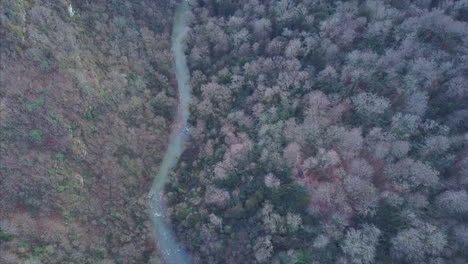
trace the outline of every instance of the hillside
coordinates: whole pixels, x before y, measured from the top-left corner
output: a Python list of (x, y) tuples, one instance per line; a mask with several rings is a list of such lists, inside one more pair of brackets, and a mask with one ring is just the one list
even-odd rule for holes
[(466, 263), (468, 243), (468, 158), (466, 145), (468, 122), (468, 1), (324, 1), (314, 0), (236, 1), (225, 2), (200, 0), (192, 2), (191, 27), (187, 41), (194, 100), (191, 107), (192, 140), (167, 189), (175, 229), (193, 256), (195, 263), (356, 263)]
[(148, 263), (157, 260), (154, 240), (146, 200), (152, 179), (163, 156), (176, 106), (176, 88), (173, 84), (172, 57), (170, 50), (170, 34), (174, 5), (169, 1), (122, 1), (2, 0), (0, 4), (1, 33), (0, 148), (0, 263)]
[(169, 0), (0, 0), (0, 260), (2, 264), (80, 263), (125, 264), (130, 263), (267, 264), (468, 264), (468, 0), (360, 0), (338, 1), (310, 0), (192, 0), (184, 2)]

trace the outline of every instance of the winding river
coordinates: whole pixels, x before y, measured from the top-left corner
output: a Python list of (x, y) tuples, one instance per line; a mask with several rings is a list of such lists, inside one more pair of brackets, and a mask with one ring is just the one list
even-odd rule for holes
[(176, 164), (184, 148), (184, 144), (186, 136), (188, 118), (189, 116), (190, 86), (189, 82), (190, 76), (184, 51), (185, 46), (183, 40), (188, 28), (185, 19), (186, 12), (190, 9), (187, 0), (182, 0), (177, 9), (175, 15), (171, 41), (172, 45), (172, 49), (175, 59), (175, 66), (178, 89), (179, 100), (177, 121), (173, 128), (167, 150), (164, 156), (157, 175), (154, 180), (150, 193), (150, 198), (151, 216), (155, 231), (156, 238), (159, 250), (163, 258), (167, 264), (180, 264), (191, 263), (189, 256), (183, 247), (177, 242), (173, 231), (167, 221), (165, 206), (163, 196), (163, 188), (168, 179), (168, 174)]

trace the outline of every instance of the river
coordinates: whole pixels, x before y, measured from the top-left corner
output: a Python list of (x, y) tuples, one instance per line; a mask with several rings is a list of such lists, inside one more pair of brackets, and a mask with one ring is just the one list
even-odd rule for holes
[(191, 90), (189, 82), (190, 76), (184, 51), (185, 47), (183, 40), (188, 30), (185, 17), (189, 7), (187, 0), (182, 0), (177, 9), (175, 14), (172, 35), (171, 43), (175, 61), (175, 67), (178, 90), (179, 101), (177, 117), (171, 134), (169, 143), (158, 172), (155, 178), (149, 195), (150, 199), (151, 215), (158, 247), (161, 255), (167, 264), (180, 264), (191, 263), (190, 258), (183, 246), (177, 242), (173, 231), (167, 221), (166, 208), (163, 197), (163, 190), (168, 178), (168, 174), (176, 164), (184, 149), (184, 145), (188, 129), (189, 105), (191, 94)]

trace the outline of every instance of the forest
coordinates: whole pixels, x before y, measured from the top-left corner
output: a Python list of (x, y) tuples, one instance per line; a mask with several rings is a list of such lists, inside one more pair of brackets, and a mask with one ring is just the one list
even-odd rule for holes
[(106, 0), (0, 0), (0, 7), (0, 264), (36, 264), (59, 263), (64, 264), (161, 263), (157, 254), (148, 211), (147, 197), (153, 177), (163, 156), (176, 106), (176, 90), (172, 83), (172, 56), (170, 52), (170, 35), (174, 4), (169, 1), (140, 0), (136, 1)]
[[(196, 264), (468, 264), (468, 0), (360, 0), (338, 1), (312, 0), (189, 0), (188, 31), (184, 40), (192, 90), (188, 136), (185, 149), (164, 190), (169, 224)], [(0, 264), (88, 263), (93, 264), (163, 264), (151, 226), (148, 193), (165, 151), (177, 113), (178, 97), (171, 43), (171, 29), (177, 0), (0, 0)]]
[(186, 41), (194, 98), (192, 102), (191, 141), (167, 187), (172, 222), (180, 240), (187, 246), (196, 263), (338, 263), (342, 264), (397, 263), (467, 263), (468, 255), (468, 133), (468, 1), (408, 1), (404, 0), (328, 1), (313, 0), (231, 1), (200, 0), (191, 2), (190, 31)]

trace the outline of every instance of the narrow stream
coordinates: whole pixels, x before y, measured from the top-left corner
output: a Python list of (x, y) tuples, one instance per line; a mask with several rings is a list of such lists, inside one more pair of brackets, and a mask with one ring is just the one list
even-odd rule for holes
[(185, 19), (186, 13), (189, 9), (188, 1), (182, 0), (177, 9), (175, 15), (171, 42), (175, 60), (176, 79), (177, 79), (179, 99), (177, 122), (173, 127), (169, 143), (158, 173), (155, 178), (150, 193), (150, 198), (151, 216), (155, 231), (156, 238), (159, 250), (162, 256), (167, 264), (178, 264), (191, 263), (189, 256), (183, 247), (177, 242), (173, 231), (167, 221), (165, 206), (163, 196), (163, 189), (168, 178), (168, 174), (176, 164), (184, 148), (185, 137), (188, 130), (187, 125), (189, 114), (190, 86), (189, 81), (190, 77), (185, 55), (183, 39), (188, 29)]

